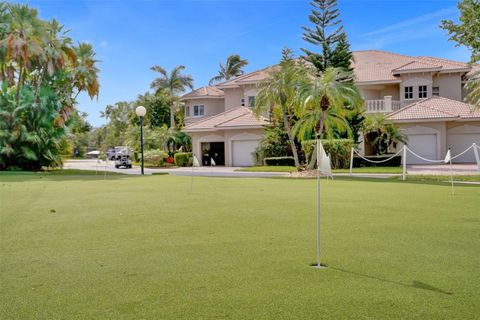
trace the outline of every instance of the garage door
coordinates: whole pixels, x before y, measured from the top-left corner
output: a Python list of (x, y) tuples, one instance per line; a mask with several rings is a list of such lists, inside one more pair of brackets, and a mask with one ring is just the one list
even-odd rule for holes
[[(437, 134), (408, 134), (408, 148), (417, 154), (425, 158), (434, 160), (438, 160), (437, 151)], [(422, 160), (408, 152), (407, 159), (407, 164), (427, 164), (428, 162)]]
[[(463, 133), (447, 134), (447, 146), (451, 148), (452, 157), (459, 154), (475, 143), (480, 146), (480, 134), (469, 133), (461, 134)], [(463, 155), (453, 160), (452, 162), (457, 163), (472, 163), (476, 162), (473, 150), (471, 150)]]
[(239, 140), (237, 141), (232, 141), (232, 160), (233, 166), (253, 166), (253, 158), (252, 154), (255, 150), (259, 143), (259, 140)]

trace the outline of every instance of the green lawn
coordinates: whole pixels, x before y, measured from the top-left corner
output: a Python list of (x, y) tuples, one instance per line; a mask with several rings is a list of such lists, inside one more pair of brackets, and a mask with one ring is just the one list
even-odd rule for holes
[(238, 169), (235, 171), (252, 172), (282, 172), (289, 173), (297, 171), (296, 167), (290, 166), (256, 166), (252, 167), (247, 167)]
[(480, 186), (456, 186), (456, 196), (451, 197), (449, 185), (434, 185), (386, 180), (374, 181), (341, 179), (322, 181), (322, 222), (323, 260), (329, 267), (322, 271), (308, 267), (315, 260), (315, 179), (194, 178), (193, 193), (189, 193), (190, 177), (113, 175), (109, 177), (44, 174), (0, 174), (0, 319), (431, 319), (478, 319), (480, 296)]
[[(236, 171), (255, 172), (285, 172), (289, 173), (297, 171), (295, 167), (289, 166), (258, 166), (254, 167), (249, 167), (238, 169)], [(402, 173), (402, 167), (362, 167), (360, 168), (353, 168), (353, 173), (378, 173), (397, 174)], [(349, 169), (332, 169), (333, 173), (349, 173)]]

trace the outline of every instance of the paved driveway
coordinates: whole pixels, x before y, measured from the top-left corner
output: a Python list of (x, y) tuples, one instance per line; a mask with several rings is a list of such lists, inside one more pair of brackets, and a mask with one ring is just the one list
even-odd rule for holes
[[(197, 176), (207, 176), (230, 177), (269, 177), (288, 176), (288, 173), (278, 173), (274, 172), (270, 173), (244, 172), (236, 171), (239, 167), (197, 167), (193, 169), (189, 167), (187, 168), (157, 168), (153, 169), (151, 168), (145, 168), (145, 174), (149, 175), (153, 173), (168, 173), (173, 175), (186, 176), (194, 175)], [(67, 160), (64, 164), (64, 169), (97, 170), (103, 172), (105, 171), (110, 172), (115, 172), (127, 174), (137, 175), (141, 174), (141, 169), (139, 166), (135, 166), (131, 169), (119, 169), (115, 168), (114, 163), (110, 161), (107, 163), (103, 161), (97, 162), (97, 160)]]

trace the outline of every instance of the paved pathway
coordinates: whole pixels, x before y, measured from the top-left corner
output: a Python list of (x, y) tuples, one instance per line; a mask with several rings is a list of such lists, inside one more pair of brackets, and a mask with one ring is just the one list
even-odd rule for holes
[[(196, 167), (193, 172), (194, 176), (233, 177), (284, 177), (289, 175), (288, 173), (274, 172), (246, 172), (236, 171), (240, 167)], [(131, 169), (117, 169), (111, 161), (107, 163), (94, 160), (67, 160), (64, 164), (64, 169), (96, 170), (100, 171), (117, 172), (127, 174), (140, 175), (140, 167), (135, 166)], [(408, 174), (425, 175), (450, 175), (450, 165), (411, 165), (407, 167)], [(186, 168), (145, 168), (145, 174), (149, 175), (153, 173), (166, 173), (181, 176), (192, 176), (192, 167)], [(476, 165), (472, 164), (457, 164), (453, 165), (454, 175), (465, 175), (480, 174)], [(358, 177), (381, 178), (388, 178), (394, 176), (399, 176), (402, 174), (382, 174), (354, 173), (353, 176)], [(348, 176), (348, 173), (334, 174), (334, 176)]]
[[(240, 168), (238, 167), (197, 167), (192, 171), (191, 167), (187, 168), (183, 167), (181, 168), (145, 168), (145, 174), (149, 175), (153, 173), (166, 173), (181, 176), (189, 176), (193, 174), (196, 176), (206, 176), (229, 177), (271, 177), (288, 176), (288, 173), (272, 172), (248, 172), (234, 171)], [(135, 166), (131, 169), (115, 168), (114, 163), (112, 162), (105, 163), (104, 161), (98, 162), (95, 160), (67, 160), (64, 164), (64, 169), (96, 170), (100, 171), (115, 172), (127, 174), (138, 175), (142, 172), (139, 166)]]

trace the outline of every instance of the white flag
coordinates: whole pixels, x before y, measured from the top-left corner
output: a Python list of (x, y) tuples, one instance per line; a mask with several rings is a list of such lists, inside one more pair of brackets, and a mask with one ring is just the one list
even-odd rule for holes
[(320, 139), (318, 139), (317, 142), (317, 168), (320, 172), (330, 176), (332, 175), (330, 160), (330, 159), (327, 155), (324, 149)]
[(216, 164), (213, 158), (211, 158), (211, 166), (216, 166)]
[(200, 165), (198, 160), (196, 156), (194, 154), (193, 156), (193, 166), (195, 167), (199, 167)]
[(450, 148), (449, 148), (445, 157), (444, 161), (446, 164), (450, 162), (451, 160), (451, 155)]

